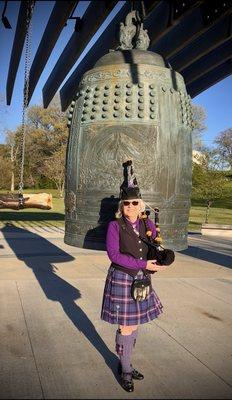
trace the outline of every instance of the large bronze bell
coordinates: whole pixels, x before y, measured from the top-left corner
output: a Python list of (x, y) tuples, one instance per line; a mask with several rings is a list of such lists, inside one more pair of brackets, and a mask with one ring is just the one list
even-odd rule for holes
[(191, 99), (187, 94), (183, 76), (166, 66), (162, 57), (155, 53), (148, 51), (149, 38), (141, 23), (139, 33), (135, 31), (133, 21), (136, 16), (134, 11), (127, 16), (125, 24), (121, 24), (120, 33), (121, 44), (117, 50), (110, 52), (98, 60), (93, 69), (85, 73), (80, 82), (77, 95), (71, 106), (70, 123), (70, 133), (67, 158), (66, 197), (65, 243), (80, 247), (104, 249), (105, 235), (108, 222), (113, 219), (117, 208), (119, 191), (123, 178), (122, 163), (132, 158), (137, 181), (144, 200), (152, 206), (160, 208), (160, 227), (164, 245), (174, 250), (182, 250), (187, 248), (187, 239), (190, 202), (192, 150), (191, 139), (192, 122)]

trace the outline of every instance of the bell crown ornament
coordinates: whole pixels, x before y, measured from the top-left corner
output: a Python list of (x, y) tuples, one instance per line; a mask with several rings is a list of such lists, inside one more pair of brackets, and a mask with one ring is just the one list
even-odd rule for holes
[(137, 48), (135, 49), (147, 50), (149, 46), (150, 40), (147, 31), (143, 27), (143, 23), (139, 11), (133, 10), (126, 16), (125, 21), (125, 25), (122, 21), (120, 24), (119, 37), (120, 44), (116, 50), (127, 50)]

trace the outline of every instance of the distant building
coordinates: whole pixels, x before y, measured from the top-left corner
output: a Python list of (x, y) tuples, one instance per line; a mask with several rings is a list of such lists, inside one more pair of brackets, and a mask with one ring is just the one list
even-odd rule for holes
[(200, 165), (202, 165), (206, 159), (206, 157), (202, 152), (195, 150), (193, 150), (192, 153), (192, 161), (197, 164)]

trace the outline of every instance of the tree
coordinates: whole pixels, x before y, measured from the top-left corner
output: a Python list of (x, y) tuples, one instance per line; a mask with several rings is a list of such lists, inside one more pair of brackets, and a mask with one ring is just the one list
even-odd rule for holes
[(203, 132), (207, 129), (205, 122), (206, 118), (206, 113), (205, 109), (201, 106), (192, 104), (193, 121), (193, 125), (194, 125), (192, 133), (193, 145), (193, 149), (195, 150), (202, 151), (202, 150), (204, 146), (202, 136)]
[[(57, 99), (54, 99), (50, 106), (46, 110), (40, 105), (29, 107), (27, 111), (27, 117), (25, 127), (25, 154), (23, 166), (24, 168), (24, 187), (33, 187), (43, 185), (47, 186), (54, 184), (55, 180), (49, 178), (55, 176), (54, 169), (52, 175), (46, 172), (45, 164), (51, 171), (48, 160), (51, 156), (50, 164), (58, 158), (60, 162), (59, 169), (63, 170), (63, 177), (64, 175), (65, 159), (62, 155), (67, 144), (68, 138), (68, 131), (66, 114), (61, 111), (60, 106)], [(11, 178), (7, 184), (6, 188), (14, 190), (14, 186), (18, 186), (21, 167), (22, 145), (22, 126), (20, 125), (13, 131), (6, 131), (7, 147), (8, 151), (6, 155), (8, 162), (8, 171), (11, 171)], [(56, 186), (59, 184), (56, 181)], [(56, 175), (56, 180), (58, 179)]]
[[(11, 183), (10, 185), (12, 193), (15, 189), (15, 186), (19, 185), (20, 178), (22, 165), (22, 127), (21, 125), (14, 131), (6, 130), (6, 139), (8, 150), (8, 157), (11, 163)], [(26, 181), (26, 187), (29, 181), (28, 175), (30, 177), (30, 173), (28, 170), (28, 164), (27, 160), (29, 160), (28, 153), (27, 149), (25, 149), (26, 156), (23, 164), (24, 174), (24, 184)], [(26, 145), (28, 140), (27, 134), (28, 136), (28, 127), (26, 130)], [(33, 154), (31, 154), (31, 159), (33, 159)], [(32, 186), (31, 184), (27, 186)]]
[(222, 160), (222, 161), (226, 162), (226, 164), (230, 166), (230, 169), (232, 169), (232, 128), (230, 128), (226, 130), (219, 133), (214, 141), (215, 144), (217, 144), (217, 151)]
[(30, 135), (31, 135), (33, 130), (37, 132), (37, 139), (41, 134), (41, 142), (40, 144), (45, 154), (50, 155), (62, 145), (67, 143), (68, 131), (66, 114), (62, 112), (56, 98), (46, 110), (41, 106), (33, 106), (28, 109), (27, 116), (28, 120), (28, 124), (31, 130)]
[[(66, 114), (62, 112), (56, 98), (47, 109), (37, 105), (29, 108), (27, 114), (26, 138), (25, 159), (25, 180), (28, 186), (35, 185), (39, 185), (41, 181), (44, 181), (43, 177), (47, 177), (51, 182), (55, 182), (57, 187), (57, 175), (55, 180), (50, 178), (54, 177), (54, 168), (53, 171), (53, 175), (50, 173), (52, 168), (48, 165), (55, 162), (58, 157), (60, 162), (59, 168), (64, 171), (65, 164), (65, 160), (61, 155), (67, 144), (68, 138), (68, 131)], [(50, 170), (46, 173), (45, 165)], [(47, 161), (51, 158), (50, 162)]]
[(0, 163), (1, 167), (0, 176), (0, 189), (5, 189), (9, 190), (9, 185), (11, 177), (11, 171), (10, 173), (11, 167), (9, 159), (6, 158), (1, 155), (0, 156)]
[(55, 183), (56, 186), (59, 191), (60, 197), (63, 197), (64, 190), (65, 176), (65, 163), (66, 149), (66, 145), (63, 144), (59, 149), (54, 152), (52, 156), (51, 156), (45, 160), (44, 165), (41, 169), (41, 173)]
[(223, 189), (227, 181), (224, 172), (219, 167), (217, 155), (215, 150), (210, 150), (205, 148), (201, 164), (193, 163), (192, 184), (192, 196), (196, 198), (197, 197), (203, 199), (208, 202), (211, 202), (216, 199), (221, 197), (223, 193)]
[(18, 155), (19, 147), (19, 143), (17, 143), (15, 139), (16, 135), (16, 132), (8, 130), (6, 132), (6, 142), (8, 146), (9, 150), (8, 153), (10, 162), (11, 180), (11, 185), (10, 191), (13, 192), (14, 192), (15, 186), (15, 163)]
[(8, 157), (9, 150), (8, 146), (4, 144), (0, 144), (0, 163), (1, 167), (0, 172), (0, 189), (5, 189), (9, 190), (10, 188), (11, 167), (9, 156)]

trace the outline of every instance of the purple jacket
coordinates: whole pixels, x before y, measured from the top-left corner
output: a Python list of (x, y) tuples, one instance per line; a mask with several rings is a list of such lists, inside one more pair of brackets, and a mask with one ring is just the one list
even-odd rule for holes
[[(106, 237), (106, 243), (107, 253), (110, 260), (114, 263), (128, 268), (135, 269), (142, 269), (146, 267), (147, 261), (134, 258), (133, 256), (120, 253), (119, 238), (119, 225), (117, 221), (111, 221), (108, 226), (107, 236)], [(156, 235), (156, 229), (154, 223), (148, 218), (148, 225), (152, 233), (153, 239)], [(139, 224), (143, 222), (139, 218), (136, 222), (136, 229), (139, 230)], [(126, 219), (126, 223), (133, 225), (130, 221)]]

